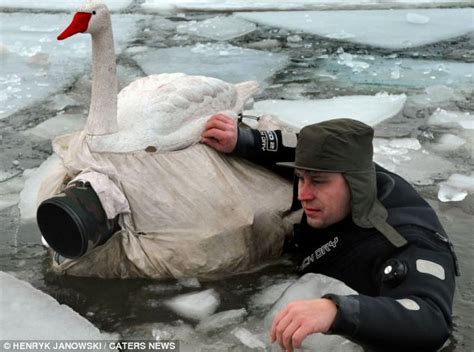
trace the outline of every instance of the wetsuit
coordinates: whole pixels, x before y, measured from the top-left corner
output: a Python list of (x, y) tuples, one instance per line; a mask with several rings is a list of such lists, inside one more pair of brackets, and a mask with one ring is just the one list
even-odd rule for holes
[[(404, 236), (409, 244), (397, 249), (374, 228), (364, 229), (354, 224), (350, 216), (340, 222), (323, 229), (315, 229), (309, 226), (304, 215), (300, 224), (295, 225), (294, 236), (288, 246), (295, 256), (300, 273), (312, 272), (321, 273), (340, 280), (360, 294), (344, 296), (332, 294), (325, 295), (336, 303), (338, 311), (329, 333), (342, 335), (367, 348), (379, 351), (434, 351), (442, 346), (451, 333), (451, 313), (457, 267), (455, 255), (451, 244), (434, 211), (403, 178), (376, 165), (378, 198), (387, 209), (389, 214), (388, 222)], [(294, 161), (294, 148), (285, 144), (285, 134), (280, 131), (268, 132), (239, 129), (239, 139), (234, 153), (277, 171), (275, 161)], [(275, 142), (270, 148), (269, 139)]]

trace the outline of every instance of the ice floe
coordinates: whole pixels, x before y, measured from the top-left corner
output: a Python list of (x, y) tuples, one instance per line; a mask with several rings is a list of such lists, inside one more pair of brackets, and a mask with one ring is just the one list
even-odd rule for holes
[(14, 205), (18, 204), (20, 198), (19, 193), (23, 189), (24, 185), (24, 180), (22, 176), (20, 171), (15, 177), (15, 173), (8, 172), (0, 171), (0, 210), (10, 207)]
[(412, 138), (390, 139), (374, 138), (374, 161), (391, 171), (396, 173), (403, 177), (413, 184), (424, 185), (429, 185), (434, 183), (434, 179), (444, 178), (455, 169), (455, 165), (449, 160), (430, 152), (423, 148), (417, 139)]
[(217, 313), (202, 320), (200, 322), (196, 327), (196, 331), (205, 333), (214, 332), (225, 328), (230, 325), (236, 325), (242, 322), (246, 315), (247, 315), (247, 311), (243, 308), (240, 309), (230, 310)]
[(33, 135), (45, 139), (52, 139), (57, 136), (64, 134), (82, 130), (85, 124), (86, 120), (83, 115), (65, 114), (60, 114), (56, 116), (45, 121), (30, 129), (21, 132), (26, 135)]
[[(273, 0), (256, 1), (228, 0), (145, 0), (142, 6), (145, 11), (152, 12), (165, 12), (188, 11), (196, 10), (201, 11), (205, 10), (210, 11), (228, 11), (283, 10), (326, 9), (335, 9), (359, 7), (375, 8), (380, 7), (387, 7), (387, 0), (361, 0), (357, 1), (351, 0), (293, 0), (289, 1)], [(470, 0), (404, 0), (394, 0), (390, 2), (390, 6), (404, 6), (405, 4), (431, 6), (436, 5), (438, 6), (443, 5), (469, 3)]]
[(465, 199), (468, 194), (474, 193), (474, 172), (470, 175), (452, 174), (445, 182), (441, 182), (439, 185), (438, 197), (440, 201), (445, 202), (450, 202), (461, 201)]
[(230, 16), (219, 16), (201, 21), (191, 21), (177, 26), (177, 32), (190, 34), (204, 37), (217, 40), (228, 40), (242, 36), (252, 32), (256, 29), (256, 25), (254, 23), (246, 21), (242, 19)]
[[(342, 39), (361, 44), (390, 49), (400, 49), (419, 46), (437, 42), (467, 34), (474, 29), (472, 18), (474, 14), (474, 9), (428, 9), (406, 10), (402, 9), (380, 10), (334, 11), (265, 12), (239, 13), (239, 17), (266, 25), (314, 34), (330, 38)], [(419, 23), (425, 21), (424, 25)]]
[(0, 285), (1, 289), (0, 304), (2, 311), (0, 318), (0, 340), (113, 340), (113, 335), (103, 334), (92, 324), (69, 307), (58, 303), (55, 299), (33, 287), (28, 283), (20, 280), (4, 272), (0, 272)]
[(249, 348), (254, 349), (265, 349), (266, 346), (264, 342), (263, 342), (255, 335), (246, 329), (241, 327), (238, 327), (231, 332), (241, 343)]
[(286, 55), (236, 47), (225, 43), (209, 43), (205, 44), (197, 44), (193, 46), (169, 48), (153, 50), (151, 49), (144, 52), (133, 55), (133, 57), (141, 67), (147, 75), (160, 73), (181, 72), (192, 75), (201, 75), (215, 77), (231, 83), (237, 83), (249, 80), (256, 80), (262, 83), (286, 65), (289, 59)]
[[(84, 0), (53, 1), (19, 0), (2, 0), (0, 4), (0, 8), (17, 9), (44, 10), (54, 10), (58, 11), (65, 10), (75, 10), (79, 8), (84, 2)], [(102, 0), (109, 8), (110, 10), (115, 11), (123, 10), (132, 4), (134, 0)]]
[(474, 127), (474, 117), (468, 112), (451, 111), (447, 111), (443, 109), (438, 108), (433, 113), (428, 120), (428, 124), (435, 125), (446, 127), (454, 127), (472, 130)]
[(462, 146), (466, 144), (466, 140), (453, 134), (447, 133), (445, 134), (444, 134), (439, 138), (438, 143), (434, 145), (434, 149), (442, 151), (452, 151), (456, 150)]
[[(344, 295), (358, 294), (353, 290), (340, 281), (320, 274), (309, 273), (304, 275), (291, 285), (286, 290), (281, 297), (275, 304), (266, 316), (264, 320), (266, 330), (269, 331), (274, 318), (288, 303), (298, 300), (314, 299), (319, 298), (328, 293)], [(364, 351), (361, 347), (352, 343), (341, 336), (333, 335), (313, 334), (306, 337), (303, 341), (302, 348), (312, 351)]]
[(438, 85), (451, 86), (468, 86), (472, 85), (473, 73), (473, 64), (469, 63), (400, 58), (383, 58), (375, 56), (360, 55), (348, 53), (341, 49), (336, 56), (330, 57), (324, 62), (320, 66), (316, 71), (317, 75), (326, 74), (332, 75), (335, 79), (347, 84), (365, 85), (364, 84), (413, 88), (421, 88)]
[(299, 129), (306, 125), (336, 118), (350, 118), (359, 120), (372, 126), (398, 114), (402, 109), (406, 99), (405, 95), (397, 95), (379, 94), (374, 96), (351, 96), (335, 97), (330, 99), (314, 100), (300, 100), (296, 101), (282, 100), (265, 100), (255, 103), (254, 108), (250, 113), (258, 115), (264, 113), (270, 114), (285, 125)]
[[(77, 75), (89, 68), (90, 46), (90, 37), (77, 35), (66, 43), (57, 41), (56, 37), (62, 29), (66, 27), (70, 18), (69, 16), (53, 14), (34, 14), (0, 13), (0, 18), (2, 34), (0, 41), (1, 46), (0, 57), (2, 64), (2, 69), (0, 75), (0, 119), (5, 117), (22, 108), (38, 105), (41, 101), (62, 88), (72, 84)], [(134, 15), (117, 15), (112, 18), (117, 38), (121, 38), (116, 43), (118, 49), (135, 31), (135, 23), (140, 16)]]
[(200, 292), (180, 295), (166, 301), (165, 300), (165, 305), (174, 312), (179, 315), (186, 318), (196, 320), (201, 320), (212, 315), (220, 303), (220, 299), (216, 291), (212, 289), (208, 289)]
[(22, 219), (25, 220), (34, 219), (36, 215), (38, 194), (41, 183), (48, 174), (57, 167), (60, 162), (59, 158), (56, 154), (52, 154), (48, 159), (41, 164), (39, 168), (24, 170), (23, 177), (25, 181), (24, 186), (20, 194), (19, 206)]

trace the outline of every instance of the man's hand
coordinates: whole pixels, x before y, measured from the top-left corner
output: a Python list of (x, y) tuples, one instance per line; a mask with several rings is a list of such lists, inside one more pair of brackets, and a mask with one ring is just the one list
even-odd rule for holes
[(233, 151), (237, 143), (238, 131), (236, 122), (231, 118), (219, 112), (218, 114), (214, 115), (208, 120), (202, 133), (200, 142), (220, 152), (229, 153)]
[(333, 323), (337, 312), (337, 308), (334, 302), (329, 299), (322, 299), (295, 301), (287, 305), (283, 310), (278, 313), (273, 322), (271, 330), (271, 344), (277, 340), (283, 350), (291, 351), (295, 348), (301, 347), (302, 342), (307, 335), (314, 333), (327, 332)]

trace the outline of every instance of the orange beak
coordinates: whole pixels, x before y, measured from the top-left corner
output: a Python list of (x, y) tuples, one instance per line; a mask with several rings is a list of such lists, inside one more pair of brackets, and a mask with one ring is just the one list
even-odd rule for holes
[(88, 27), (89, 22), (92, 15), (91, 13), (79, 12), (77, 12), (74, 16), (72, 21), (68, 27), (57, 37), (58, 40), (62, 40), (74, 35), (78, 33), (82, 33), (86, 31)]

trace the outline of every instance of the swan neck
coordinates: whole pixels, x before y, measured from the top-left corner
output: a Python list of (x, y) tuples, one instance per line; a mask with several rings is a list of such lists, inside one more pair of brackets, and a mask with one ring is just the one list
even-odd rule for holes
[(117, 86), (116, 61), (111, 23), (109, 20), (110, 24), (98, 33), (92, 34), (92, 92), (90, 109), (86, 127), (87, 134), (92, 135), (101, 135), (114, 133), (118, 132), (117, 111)]

